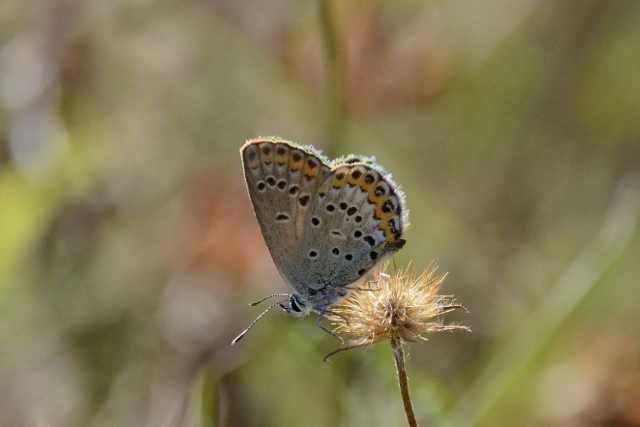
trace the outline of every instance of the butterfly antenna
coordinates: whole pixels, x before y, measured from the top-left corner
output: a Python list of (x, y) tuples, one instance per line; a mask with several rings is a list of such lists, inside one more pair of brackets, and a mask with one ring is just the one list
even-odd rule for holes
[[(280, 304), (287, 301), (289, 299), (284, 299), (273, 304), (263, 311), (251, 324), (232, 341), (231, 344), (232, 345), (236, 344), (240, 339), (242, 339), (247, 332), (269, 311)], [(255, 303), (251, 303), (252, 306), (263, 301), (268, 298), (272, 297), (277, 295), (273, 295), (265, 298)], [(288, 294), (281, 295), (281, 296), (288, 295)]]
[(283, 296), (290, 297), (290, 294), (287, 294), (279, 293), (277, 294), (273, 294), (265, 297), (257, 301), (250, 303), (250, 306), (254, 306), (259, 304), (264, 301), (273, 297), (281, 297)]

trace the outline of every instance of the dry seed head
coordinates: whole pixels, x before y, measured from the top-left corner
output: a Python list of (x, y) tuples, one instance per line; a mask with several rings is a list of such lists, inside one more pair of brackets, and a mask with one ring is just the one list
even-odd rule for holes
[(385, 273), (388, 263), (375, 271), (376, 282), (370, 283), (370, 288), (357, 290), (339, 307), (333, 310), (337, 315), (333, 319), (337, 325), (336, 332), (344, 332), (359, 338), (348, 347), (367, 345), (393, 338), (415, 343), (416, 339), (426, 340), (424, 334), (440, 331), (465, 330), (470, 331), (468, 327), (456, 324), (444, 325), (437, 317), (458, 308), (467, 311), (464, 307), (450, 300), (451, 296), (439, 295), (440, 286), (447, 275), (435, 276), (437, 266), (432, 262), (419, 277), (415, 278), (415, 270), (412, 265), (389, 276)]

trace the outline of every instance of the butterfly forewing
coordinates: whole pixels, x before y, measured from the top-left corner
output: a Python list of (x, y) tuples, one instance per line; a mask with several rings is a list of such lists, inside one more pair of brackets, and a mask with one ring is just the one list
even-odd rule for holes
[(246, 182), (254, 210), (267, 246), (274, 261), (282, 277), (295, 292), (302, 293), (301, 285), (304, 281), (304, 273), (299, 264), (301, 247), (306, 225), (318, 187), (330, 173), (330, 169), (316, 154), (305, 148), (274, 138), (262, 138), (248, 141), (241, 150)]

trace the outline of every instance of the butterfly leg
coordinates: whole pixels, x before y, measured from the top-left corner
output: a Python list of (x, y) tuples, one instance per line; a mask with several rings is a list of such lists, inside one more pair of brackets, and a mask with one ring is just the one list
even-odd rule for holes
[(318, 326), (326, 332), (339, 339), (341, 343), (341, 346), (344, 346), (344, 342), (343, 338), (338, 335), (321, 324), (322, 319), (326, 316), (326, 310), (323, 310), (320, 314), (316, 322), (317, 326)]
[[(347, 289), (353, 291), (357, 291), (361, 292), (364, 291), (368, 291), (373, 292), (382, 290), (382, 288), (380, 285), (378, 280), (373, 280), (371, 281), (367, 281), (362, 284), (367, 284), (367, 287), (355, 286), (357, 287), (344, 287)], [(373, 284), (377, 285), (379, 286), (375, 287), (369, 286)]]
[(348, 319), (343, 315), (332, 311), (330, 310), (325, 310), (324, 315), (324, 317), (330, 318), (329, 317), (328, 315), (332, 315), (338, 317), (340, 317), (348, 326), (349, 322)]

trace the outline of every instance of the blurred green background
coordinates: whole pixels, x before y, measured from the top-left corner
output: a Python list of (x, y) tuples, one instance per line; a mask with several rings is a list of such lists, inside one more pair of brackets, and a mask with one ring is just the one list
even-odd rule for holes
[(255, 221), (244, 184), (238, 150), (246, 139), (268, 134), (315, 145), (331, 157), (354, 153), (375, 156), (405, 188), (411, 223), (405, 248), (394, 258), (400, 266), (412, 260), (420, 271), (435, 258), (448, 275), (442, 292), (454, 295), (471, 313), (450, 313), (444, 320), (471, 325), (473, 332), (441, 333), (408, 348), (410, 388), (422, 426), (640, 426), (640, 2), (595, 0), (435, 0), (361, 1), (227, 0), (175, 1), (5, 0), (0, 6), (0, 420), (1, 426), (406, 426), (389, 346), (347, 352), (324, 364), (321, 360), (338, 342), (315, 326), (315, 318), (294, 319), (275, 311), (262, 319), (237, 347), (228, 344), (261, 310), (247, 304), (268, 294), (287, 290), (272, 262)]

